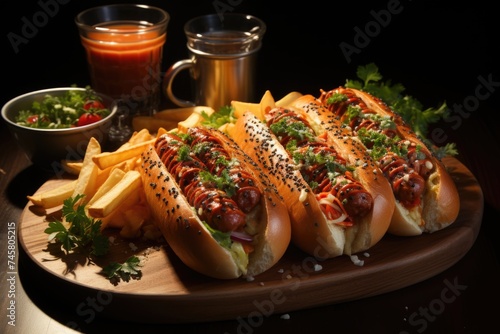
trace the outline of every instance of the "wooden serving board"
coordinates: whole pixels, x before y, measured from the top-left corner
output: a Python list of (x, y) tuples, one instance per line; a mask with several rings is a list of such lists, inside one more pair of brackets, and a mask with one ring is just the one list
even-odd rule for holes
[[(36, 208), (28, 204), (24, 210), (19, 227), (19, 241), (31, 261), (50, 277), (46, 284), (76, 305), (90, 297), (96, 298), (103, 305), (101, 315), (121, 320), (136, 319), (151, 323), (178, 323), (226, 320), (249, 316), (277, 314), (307, 308), (359, 299), (392, 291), (420, 282), (445, 270), (461, 259), (471, 248), (479, 231), (483, 213), (483, 194), (478, 182), (468, 169), (456, 159), (450, 157), (444, 161), (457, 185), (461, 201), (459, 217), (455, 223), (441, 231), (416, 237), (398, 237), (387, 235), (369, 251), (357, 257), (365, 262), (363, 266), (355, 265), (348, 256), (325, 260), (319, 260), (302, 252), (291, 246), (276, 266), (251, 280), (242, 279), (220, 280), (205, 277), (185, 267), (165, 244), (116, 239), (111, 248), (111, 253), (99, 262), (90, 264), (81, 256), (58, 257), (51, 253), (44, 230), (47, 226), (46, 215), (57, 214), (57, 209), (48, 213), (37, 213)], [(140, 279), (114, 285), (98, 272), (111, 261), (122, 262), (133, 254), (147, 256)], [(49, 180), (38, 191), (49, 189), (69, 180)]]

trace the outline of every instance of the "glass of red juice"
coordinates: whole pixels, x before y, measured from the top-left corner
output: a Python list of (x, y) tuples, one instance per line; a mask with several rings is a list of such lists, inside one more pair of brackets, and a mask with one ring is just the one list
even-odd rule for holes
[(110, 131), (111, 140), (126, 140), (132, 132), (130, 125), (131, 116), (140, 115), (151, 115), (158, 110), (161, 98), (161, 67), (163, 48), (166, 40), (167, 28), (170, 17), (166, 11), (157, 7), (135, 4), (118, 4), (95, 7), (88, 9), (78, 14), (75, 20), (87, 58), (92, 88), (96, 91), (111, 97), (117, 102), (119, 112), (115, 124)]

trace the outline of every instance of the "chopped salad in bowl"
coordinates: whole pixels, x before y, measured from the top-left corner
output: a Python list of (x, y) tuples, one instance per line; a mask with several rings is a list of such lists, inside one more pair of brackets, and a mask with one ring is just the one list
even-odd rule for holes
[(93, 136), (102, 145), (106, 145), (109, 141), (109, 132), (118, 110), (117, 102), (109, 97), (93, 91), (90, 87), (80, 87), (70, 86), (44, 89), (23, 94), (13, 98), (4, 104), (1, 113), (4, 122), (32, 163), (45, 169), (58, 172), (62, 160), (82, 160), (89, 141)]
[(20, 110), (15, 120), (18, 125), (34, 128), (57, 129), (74, 127), (88, 125), (99, 121), (106, 117), (110, 114), (110, 110), (104, 105), (102, 97), (97, 94), (88, 86), (83, 90), (66, 90), (63, 95), (47, 93), (41, 101), (33, 101), (31, 108)]

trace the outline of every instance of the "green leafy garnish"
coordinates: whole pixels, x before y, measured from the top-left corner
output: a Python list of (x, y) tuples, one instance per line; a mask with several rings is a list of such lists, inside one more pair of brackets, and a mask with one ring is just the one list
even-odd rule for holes
[[(348, 170), (352, 171), (354, 168), (343, 164), (336, 161), (335, 155), (326, 155), (325, 152), (321, 152), (315, 153), (312, 147), (308, 147), (305, 151), (298, 149), (296, 140), (290, 140), (286, 146), (286, 150), (290, 152), (295, 164), (301, 165), (303, 169), (307, 169), (311, 166), (325, 166), (327, 171), (327, 176), (335, 185), (336, 179), (339, 175), (343, 175)], [(308, 175), (303, 176), (313, 190), (318, 186), (317, 182), (313, 180), (309, 180)]]
[(49, 227), (45, 229), (45, 233), (49, 234), (49, 241), (55, 240), (60, 243), (63, 249), (68, 253), (78, 250), (87, 252), (91, 255), (100, 256), (105, 255), (109, 249), (109, 241), (107, 237), (101, 234), (101, 220), (96, 220), (87, 216), (83, 205), (76, 205), (83, 196), (80, 194), (73, 198), (69, 198), (64, 201), (62, 211), (63, 218), (69, 223), (69, 228), (61, 221), (53, 221), (49, 223)]
[(110, 280), (115, 283), (117, 283), (121, 280), (127, 282), (131, 279), (139, 279), (143, 276), (140, 267), (142, 266), (140, 258), (136, 256), (131, 256), (123, 263), (113, 262), (106, 266), (101, 272), (104, 275)]
[(230, 106), (222, 106), (218, 111), (213, 113), (209, 116), (206, 112), (202, 111), (202, 115), (204, 119), (201, 123), (202, 125), (213, 128), (218, 128), (226, 124), (231, 123), (235, 123), (236, 119), (234, 116), (234, 108)]
[(355, 80), (346, 80), (345, 86), (349, 88), (353, 88), (366, 91), (380, 98), (390, 106), (395, 102), (403, 98), (403, 94), (405, 87), (399, 83), (393, 84), (391, 80), (381, 81), (383, 78), (379, 71), (378, 67), (375, 64), (371, 63), (365, 66), (359, 66), (356, 73), (358, 78), (363, 81)]
[(301, 140), (308, 139), (313, 140), (315, 136), (313, 132), (302, 122), (298, 121), (294, 121), (292, 117), (285, 116), (277, 122), (270, 125), (271, 131), (277, 136), (289, 136), (296, 139)]
[(202, 182), (209, 182), (213, 184), (216, 188), (224, 191), (231, 198), (236, 192), (236, 187), (227, 169), (225, 169), (218, 175), (214, 175), (207, 171), (200, 171), (200, 178)]
[(178, 160), (181, 161), (186, 161), (191, 159), (190, 155), (191, 151), (191, 148), (187, 145), (183, 145), (179, 147), (178, 152)]
[(199, 142), (197, 143), (191, 147), (191, 150), (195, 156), (201, 156), (211, 151), (212, 145), (210, 142)]
[(223, 247), (227, 249), (231, 248), (232, 241), (230, 235), (230, 233), (223, 232), (215, 229), (210, 226), (205, 222), (203, 222), (204, 225), (210, 233), (215, 240)]
[(399, 137), (390, 137), (377, 131), (369, 130), (365, 128), (361, 128), (358, 132), (358, 137), (362, 143), (371, 148), (370, 153), (371, 157), (377, 161), (384, 156), (389, 152), (393, 152), (399, 156), (403, 156), (407, 154), (407, 147), (399, 145), (400, 139)]
[(448, 155), (455, 155), (458, 153), (454, 143), (448, 143), (444, 147), (436, 148), (426, 137), (430, 125), (448, 117), (449, 110), (445, 101), (436, 108), (424, 108), (422, 104), (415, 98), (404, 93), (405, 87), (399, 83), (393, 84), (390, 80), (382, 81), (383, 77), (380, 73), (378, 68), (375, 64), (371, 63), (365, 66), (359, 66), (357, 70), (357, 77), (361, 80), (346, 80), (345, 86), (349, 88), (353, 88), (365, 91), (379, 98), (383, 101), (393, 110), (400, 115), (403, 119), (422, 140), (431, 148), (438, 158)]
[(345, 94), (339, 93), (335, 93), (329, 97), (328, 100), (328, 104), (331, 104), (343, 102), (347, 101), (347, 97)]

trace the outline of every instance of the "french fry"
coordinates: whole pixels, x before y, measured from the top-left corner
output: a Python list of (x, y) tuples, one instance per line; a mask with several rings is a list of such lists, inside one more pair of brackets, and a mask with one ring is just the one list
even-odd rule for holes
[(101, 218), (108, 215), (117, 208), (120, 204), (126, 200), (129, 195), (136, 193), (138, 189), (142, 186), (141, 176), (139, 172), (134, 170), (132, 170), (125, 173), (123, 177), (114, 187), (88, 207), (88, 211), (91, 216), (95, 218)]
[(116, 168), (112, 170), (93, 196), (87, 204), (89, 206), (90, 206), (100, 198), (110, 191), (119, 181), (123, 179), (125, 172), (121, 169)]
[(264, 120), (264, 116), (266, 108), (274, 108), (276, 105), (274, 98), (269, 90), (267, 90), (262, 97), (259, 103), (244, 102), (238, 101), (232, 101), (231, 105), (234, 109), (234, 116), (237, 118), (241, 117), (245, 112), (250, 112), (256, 116), (259, 120)]
[(103, 230), (107, 228), (116, 228), (120, 229), (124, 227), (126, 222), (125, 221), (124, 212), (120, 207), (108, 215), (104, 217), (99, 218), (100, 221), (101, 219), (101, 230)]
[[(144, 197), (142, 185), (137, 191), (136, 191), (127, 196), (112, 212), (107, 215), (103, 217), (99, 218), (102, 222), (101, 229), (110, 228), (122, 228), (125, 226), (126, 222), (125, 212), (134, 206), (140, 204), (138, 203), (144, 202), (143, 197)], [(98, 218), (97, 216), (93, 218)]]
[(178, 129), (181, 131), (186, 132), (189, 128), (200, 125), (201, 123), (204, 119), (202, 115), (198, 113), (193, 113), (185, 120), (178, 123)]
[(80, 194), (84, 195), (83, 201), (86, 201), (91, 198), (96, 190), (97, 167), (93, 161), (93, 157), (101, 153), (101, 147), (98, 141), (93, 137), (91, 137), (87, 147), (82, 166), (75, 188), (71, 197), (75, 197), (75, 196)]
[(261, 99), (260, 104), (259, 102), (260, 108), (260, 114), (256, 115), (260, 120), (264, 120), (265, 111), (269, 108), (273, 108), (276, 106), (274, 98), (269, 90), (267, 90)]
[(81, 161), (77, 161), (63, 160), (61, 164), (64, 171), (72, 175), (78, 175), (80, 172), (82, 165), (83, 162)]
[(156, 138), (157, 138), (164, 134), (168, 132), (165, 128), (159, 128), (157, 134), (156, 133)]
[(120, 236), (127, 238), (136, 238), (140, 236), (141, 232), (141, 228), (144, 223), (149, 216), (149, 210), (146, 206), (138, 204), (133, 206), (129, 209), (124, 212), (125, 223), (123, 227), (120, 231)]
[[(135, 170), (139, 166), (141, 162), (141, 158), (140, 156), (136, 156), (136, 157), (130, 159), (126, 161), (125, 171)], [(145, 150), (149, 145), (144, 148)]]
[(152, 139), (152, 137), (150, 131), (147, 129), (141, 129), (135, 132), (134, 132), (130, 139), (128, 140), (128, 144), (131, 145), (133, 145), (141, 143), (148, 140)]
[(236, 128), (234, 124), (228, 124), (224, 126), (222, 126), (218, 129), (227, 134), (231, 137), (236, 136), (236, 133), (233, 132)]
[(31, 196), (29, 195), (26, 197), (35, 205), (40, 206), (46, 209), (52, 208), (63, 204), (63, 202), (73, 194), (75, 188), (78, 181), (76, 180), (70, 181), (72, 182), (62, 184), (62, 185), (47, 191), (35, 194)]
[(237, 118), (241, 117), (244, 113), (248, 111), (257, 116), (260, 115), (260, 105), (259, 103), (255, 103), (236, 101), (231, 101), (231, 105), (234, 109), (234, 116)]
[(284, 107), (288, 106), (294, 101), (303, 95), (302, 93), (294, 91), (289, 93), (279, 100), (275, 102), (275, 105), (279, 107)]
[(135, 144), (152, 139), (153, 138), (150, 133), (148, 129), (142, 129), (138, 131), (134, 131), (128, 141), (122, 144), (117, 150), (117, 151), (121, 151), (126, 149)]
[(154, 143), (155, 139), (148, 139), (150, 140), (140, 142), (136, 144), (131, 145), (124, 149), (118, 150), (111, 152), (103, 152), (94, 156), (93, 160), (97, 167), (102, 170), (114, 165), (116, 165), (129, 159), (138, 157), (148, 145)]
[(193, 112), (184, 120), (179, 122), (177, 128), (181, 131), (185, 132), (191, 127), (197, 126), (201, 124), (203, 122), (204, 118), (204, 114), (209, 116), (216, 112), (215, 111), (214, 109), (209, 107), (204, 107), (196, 108), (197, 107), (193, 108)]
[(97, 188), (104, 183), (109, 176), (113, 171), (115, 169), (119, 169), (125, 172), (129, 170), (129, 165), (127, 160), (114, 165), (112, 165), (102, 170), (98, 168), (97, 183)]

